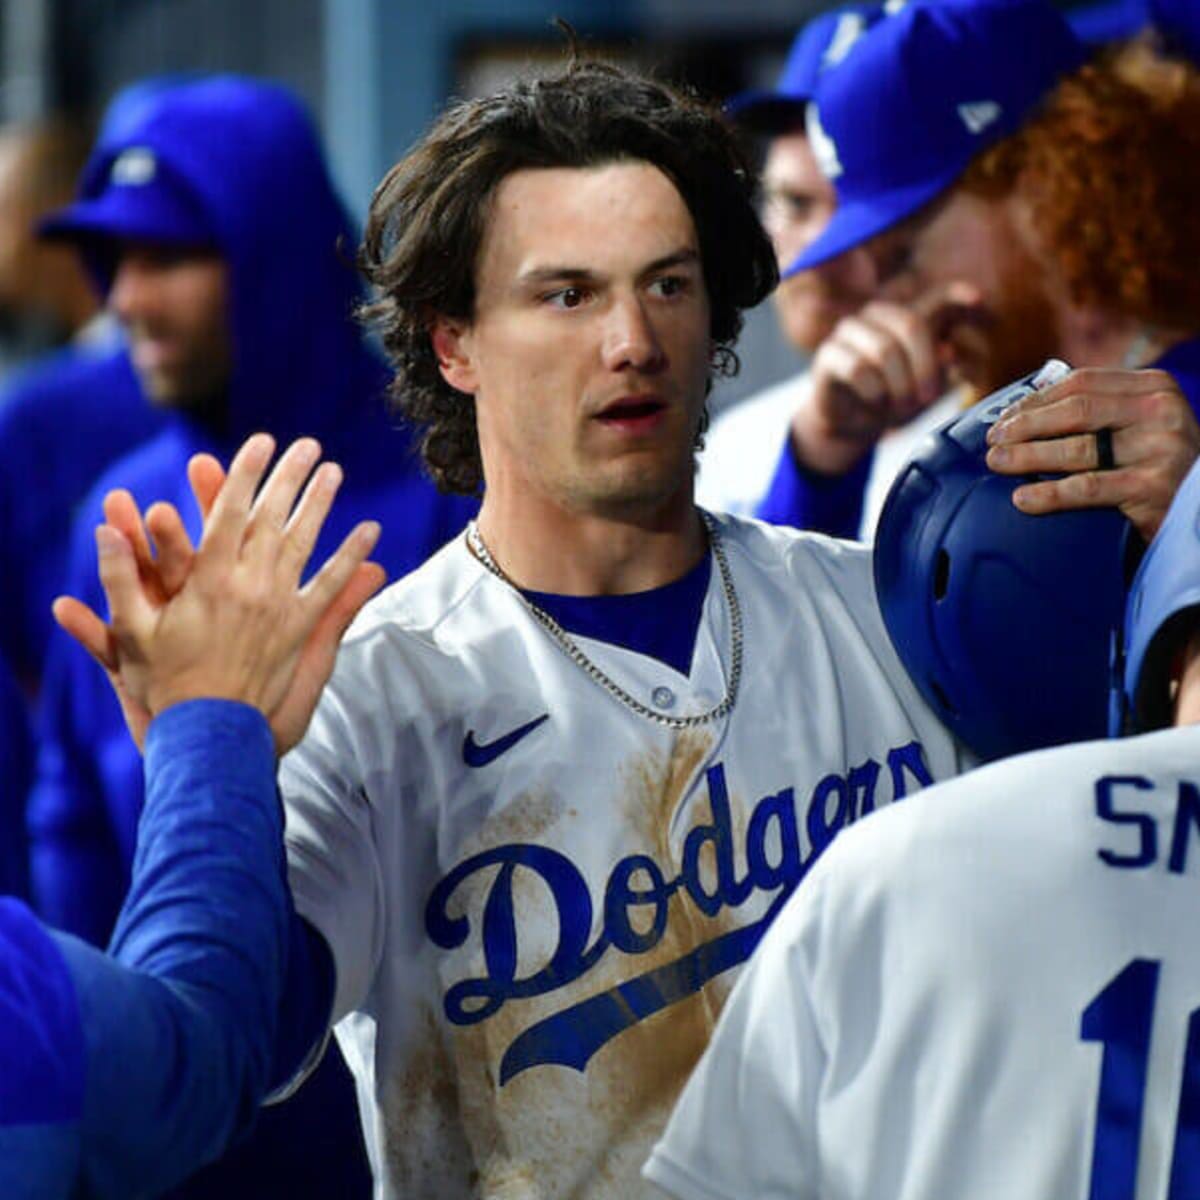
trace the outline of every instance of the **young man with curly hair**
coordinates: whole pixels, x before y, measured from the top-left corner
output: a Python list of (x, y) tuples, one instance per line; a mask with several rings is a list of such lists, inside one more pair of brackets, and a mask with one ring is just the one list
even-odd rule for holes
[[(694, 455), (712, 373), (730, 368), (741, 315), (776, 283), (775, 255), (754, 211), (754, 176), (722, 118), (689, 98), (602, 64), (576, 62), (559, 74), (452, 107), (383, 181), (374, 199), (362, 261), (380, 295), (373, 312), (397, 369), (394, 391), (406, 416), (422, 425), (425, 462), (444, 487), (483, 494), (478, 521), (365, 612), (351, 633), (306, 739), (280, 766), (296, 917), (276, 1079), (298, 1078), (333, 1024), (355, 1073), (379, 1196), (623, 1198), (646, 1193), (638, 1171), (709, 1036), (734, 977), (778, 908), (841, 827), (961, 767), (961, 750), (923, 702), (891, 649), (875, 601), (864, 549), (700, 512), (692, 498)], [(153, 709), (156, 654), (125, 636), (140, 681), (117, 679)]]
[[(761, 511), (776, 520), (800, 511), (817, 478), (827, 494), (834, 478), (861, 489), (862, 464), (881, 437), (953, 381), (984, 394), (1056, 356), (1083, 370), (998, 429), (990, 466), (1003, 473), (1067, 472), (1064, 478), (1017, 489), (1017, 504), (1031, 514), (1090, 505), (1118, 505), (1149, 538), (1200, 445), (1193, 409), (1200, 406), (1200, 280), (1192, 267), (1200, 255), (1200, 230), (1192, 215), (1200, 174), (1200, 72), (1142, 41), (1090, 55), (1047, 3), (953, 0), (943, 4), (913, 3), (874, 25), (818, 83), (810, 110), (809, 138), (837, 194), (837, 209), (824, 231), (785, 271), (786, 276), (865, 250), (874, 262), (873, 300), (836, 327), (813, 358), (813, 387), (793, 419), (791, 437)], [(1159, 367), (1144, 377), (1135, 396), (1106, 368)]]

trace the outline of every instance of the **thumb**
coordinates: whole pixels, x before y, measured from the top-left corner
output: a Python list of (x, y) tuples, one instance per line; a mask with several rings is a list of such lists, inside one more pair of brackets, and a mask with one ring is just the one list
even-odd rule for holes
[(118, 666), (116, 653), (108, 626), (91, 608), (77, 599), (67, 596), (60, 596), (53, 602), (52, 613), (59, 626), (72, 637), (106, 670), (116, 671)]

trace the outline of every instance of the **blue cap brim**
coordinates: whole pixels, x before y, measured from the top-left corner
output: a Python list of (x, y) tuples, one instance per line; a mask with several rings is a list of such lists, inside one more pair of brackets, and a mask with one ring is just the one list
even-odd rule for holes
[(187, 246), (208, 246), (213, 244), (212, 236), (189, 207), (166, 190), (157, 188), (117, 187), (108, 189), (96, 197), (80, 201), (45, 218), (36, 229), (41, 238), (79, 242), (105, 240), (142, 241)]
[(725, 103), (724, 108), (725, 114), (738, 124), (755, 132), (776, 133), (794, 129), (803, 129), (806, 111), (809, 98), (789, 93), (761, 90), (742, 92)]
[(1132, 3), (1128, 0), (1106, 0), (1065, 13), (1066, 18), (1077, 37), (1091, 45), (1100, 45), (1133, 37), (1149, 24), (1149, 15), (1143, 3)]
[(962, 175), (963, 166), (955, 166), (952, 170), (932, 180), (924, 179), (915, 184), (876, 195), (868, 201), (852, 201), (838, 204), (830, 221), (820, 236), (807, 246), (782, 272), (781, 278), (785, 279), (831, 260), (895, 226), (918, 211), (950, 187)]

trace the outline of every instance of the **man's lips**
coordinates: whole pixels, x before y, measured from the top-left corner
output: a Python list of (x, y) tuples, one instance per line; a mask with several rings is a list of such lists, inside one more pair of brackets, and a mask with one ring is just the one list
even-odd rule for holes
[(595, 419), (608, 426), (632, 432), (646, 431), (655, 427), (660, 423), (668, 407), (666, 402), (659, 397), (650, 395), (635, 395), (621, 398), (609, 404), (595, 415)]
[(130, 339), (130, 351), (134, 364), (144, 370), (169, 368), (179, 359), (179, 349), (175, 340), (170, 338), (148, 337), (135, 337)]

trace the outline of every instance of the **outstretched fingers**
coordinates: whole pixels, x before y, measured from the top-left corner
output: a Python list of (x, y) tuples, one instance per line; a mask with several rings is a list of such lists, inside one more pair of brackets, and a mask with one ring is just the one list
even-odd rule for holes
[(213, 506), (226, 478), (226, 471), (212, 454), (200, 453), (192, 456), (188, 463), (187, 472), (190, 485), (203, 523), (207, 521)]
[(279, 548), (280, 539), (301, 489), (320, 456), (321, 447), (314, 438), (301, 438), (291, 444), (280, 457), (260, 491), (254, 503), (243, 547), (243, 556), (272, 561)]
[(159, 578), (165, 597), (173, 596), (183, 585), (191, 568), (194, 552), (190, 538), (176, 509), (170, 503), (158, 502), (146, 512), (145, 524), (154, 544)]
[(72, 596), (60, 596), (52, 603), (52, 613), (59, 626), (78, 643), (107, 671), (116, 671), (118, 667), (117, 651), (108, 625), (87, 605)]
[(289, 573), (289, 577), (297, 582), (310, 558), (343, 478), (342, 470), (337, 463), (324, 463), (314, 473), (286, 527), (284, 540), (279, 557)]
[(274, 439), (266, 434), (255, 434), (244, 443), (235, 456), (223, 485), (213, 504), (206, 523), (197, 564), (198, 569), (208, 568), (223, 569), (238, 559), (247, 527), (255, 494), (274, 449)]
[(154, 607), (142, 589), (134, 548), (126, 536), (108, 525), (99, 525), (95, 531), (100, 580), (109, 605), (111, 628), (119, 639), (123, 632), (141, 630), (154, 621)]
[(102, 506), (106, 524), (121, 533), (129, 542), (133, 550), (140, 575), (153, 587), (156, 575), (156, 569), (151, 548), (140, 510), (131, 493), (125, 489), (117, 488), (106, 493)]
[(381, 531), (380, 525), (374, 521), (365, 521), (358, 524), (313, 577), (300, 591), (299, 596), (305, 611), (305, 623), (310, 631), (335, 602), (358, 568), (365, 561), (376, 545)]

